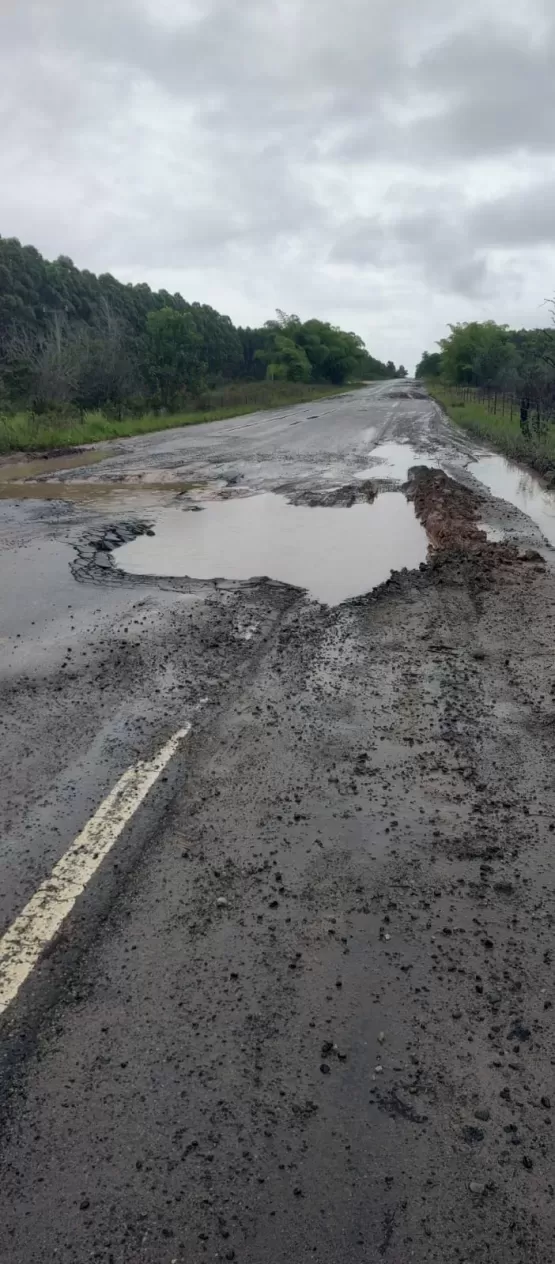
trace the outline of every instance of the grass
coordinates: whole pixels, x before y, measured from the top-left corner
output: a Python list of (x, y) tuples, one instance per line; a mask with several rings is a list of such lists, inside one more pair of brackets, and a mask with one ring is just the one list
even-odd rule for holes
[(264, 409), (278, 408), (298, 403), (315, 401), (358, 388), (362, 383), (354, 383), (339, 387), (282, 382), (233, 383), (228, 387), (206, 393), (206, 405), (195, 411), (164, 415), (153, 413), (118, 420), (110, 418), (99, 412), (85, 413), (83, 419), (41, 419), (24, 412), (11, 415), (0, 415), (0, 454), (19, 452), (29, 453), (76, 446), (235, 417)]
[(511, 459), (522, 462), (543, 475), (552, 475), (555, 479), (555, 428), (549, 428), (542, 434), (532, 434), (529, 439), (521, 433), (519, 412), (514, 407), (512, 419), (508, 410), (503, 417), (499, 411), (495, 414), (489, 411), (485, 404), (472, 400), (461, 403), (459, 394), (456, 390), (434, 380), (426, 383), (430, 395), (441, 405), (452, 421), (480, 439), (485, 441)]

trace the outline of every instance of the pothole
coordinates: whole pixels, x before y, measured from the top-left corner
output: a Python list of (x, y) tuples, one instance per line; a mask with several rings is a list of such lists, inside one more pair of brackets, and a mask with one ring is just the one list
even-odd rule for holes
[(390, 399), (417, 400), (425, 400), (429, 398), (426, 392), (417, 388), (410, 389), (393, 389), (387, 392), (385, 398)]
[(114, 565), (128, 576), (185, 577), (196, 580), (224, 580), (242, 582), (264, 577), (305, 590), (316, 600), (332, 605), (366, 592), (386, 581), (394, 570), (417, 568), (427, 557), (427, 536), (412, 507), (400, 492), (381, 494), (371, 503), (356, 503), (349, 508), (327, 508), (293, 504), (274, 492), (231, 500), (205, 502), (200, 513), (171, 508), (158, 514), (148, 535), (139, 535), (113, 552)]
[[(374, 479), (379, 478), (389, 481), (404, 482), (408, 479), (409, 471), (412, 467), (421, 465), (424, 460), (428, 461), (409, 444), (398, 442), (386, 442), (375, 447), (369, 455), (370, 466), (355, 475), (358, 480)], [(434, 461), (434, 468), (442, 468), (439, 464)]]

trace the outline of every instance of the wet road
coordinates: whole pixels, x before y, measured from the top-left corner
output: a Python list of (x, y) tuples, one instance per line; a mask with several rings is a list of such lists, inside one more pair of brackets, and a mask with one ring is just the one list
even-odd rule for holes
[(338, 479), (364, 470), (373, 451), (385, 442), (406, 441), (416, 437), (419, 452), (435, 453), (443, 437), (448, 452), (466, 457), (471, 449), (447, 425), (443, 425), (433, 404), (416, 385), (381, 383), (339, 396), (289, 408), (259, 413), (198, 426), (139, 437), (116, 446), (116, 455), (98, 465), (97, 458), (87, 471), (73, 469), (66, 474), (68, 483), (88, 477), (92, 482), (128, 479), (157, 482), (172, 479), (177, 481), (243, 478), (260, 491), (290, 481)]
[[(195, 508), (265, 493), (318, 513), (348, 514), (381, 493), (392, 509), (413, 459), (445, 469), (475, 488), (468, 466), (479, 456), (413, 385), (387, 383), (313, 405), (130, 440), (100, 462), (45, 474), (1, 497), (0, 622), (3, 751), (10, 775), (1, 795), (1, 927), (12, 939), (2, 975), (1, 1259), (134, 1264), (215, 1259), (273, 1263), (314, 1260), (519, 1264), (547, 1259), (553, 1228), (550, 995), (550, 827), (555, 815), (550, 718), (553, 581), (541, 566), (499, 581), (460, 566), (407, 574), (379, 596), (327, 608), (284, 582), (192, 583), (118, 572), (110, 537), (182, 510), (185, 533)], [(542, 543), (533, 521), (481, 491), (481, 519), (526, 546)], [(101, 806), (130, 768), (116, 803)], [(125, 549), (157, 542), (139, 534)]]
[[(18, 484), (1, 482), (0, 627), (3, 740), (10, 755), (10, 781), (0, 801), (0, 830), (3, 879), (0, 891), (0, 930), (6, 928), (67, 848), (81, 826), (129, 764), (159, 744), (195, 712), (201, 698), (219, 707), (226, 674), (208, 667), (204, 641), (215, 620), (212, 609), (185, 593), (162, 591), (159, 584), (130, 586), (75, 582), (68, 565), (75, 557), (74, 545), (121, 520), (149, 519), (182, 503), (178, 497), (191, 483), (208, 485), (208, 493), (219, 497), (222, 488), (265, 490), (325, 496), (367, 467), (369, 453), (387, 438), (406, 437), (416, 418), (424, 445), (432, 412), (430, 401), (391, 398), (392, 387), (380, 384), (357, 393), (309, 405), (134, 439), (118, 446), (107, 459), (79, 466), (76, 458), (24, 466), (16, 464)], [(257, 593), (252, 596), (256, 634), (249, 658), (265, 630), (291, 601), (287, 593), (265, 594), (260, 612)], [(244, 649), (245, 601), (219, 601), (217, 618), (240, 649)], [(187, 645), (187, 661), (180, 656), (183, 642)], [(211, 597), (210, 587), (198, 597)], [(437, 448), (437, 433), (429, 441)]]

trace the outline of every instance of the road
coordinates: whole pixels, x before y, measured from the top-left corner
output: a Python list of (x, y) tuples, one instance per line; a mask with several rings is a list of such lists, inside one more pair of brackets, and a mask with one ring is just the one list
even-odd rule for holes
[[(34, 480), (0, 485), (1, 717), (6, 776), (1, 798), (0, 987), (1, 1032), (0, 1258), (12, 1264), (100, 1261), (110, 1264), (191, 1264), (206, 1260), (388, 1264), (545, 1264), (554, 1234), (553, 1137), (554, 698), (555, 583), (549, 550), (533, 517), (492, 495), (478, 479), (481, 456), (414, 384), (385, 383), (312, 405), (132, 439), (97, 453), (9, 470)], [(353, 587), (348, 600), (325, 606), (286, 580), (292, 560), (279, 533), (274, 556), (249, 506), (276, 507), (276, 492), (299, 516), (298, 555), (322, 532), (322, 571)], [(188, 548), (199, 525), (241, 508), (244, 535), (231, 538), (271, 560), (259, 580), (239, 575), (187, 573)], [(421, 522), (444, 549), (367, 592), (376, 554), (388, 573), (389, 549), (420, 548)], [(350, 513), (369, 531), (355, 567), (334, 547), (329, 521), (340, 541)], [(182, 573), (147, 569), (164, 530), (174, 533)], [(461, 544), (460, 523), (480, 520), (494, 544)], [(442, 468), (440, 499), (420, 472), (402, 494), (410, 465)], [(414, 504), (420, 521), (399, 531), (400, 516)]]

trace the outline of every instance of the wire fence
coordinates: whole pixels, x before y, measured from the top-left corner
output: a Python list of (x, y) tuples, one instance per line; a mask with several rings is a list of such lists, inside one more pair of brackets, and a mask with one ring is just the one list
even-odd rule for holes
[(472, 402), (481, 404), (490, 413), (512, 421), (518, 420), (522, 433), (528, 437), (532, 434), (544, 434), (551, 425), (555, 424), (555, 386), (539, 386), (532, 383), (519, 391), (505, 391), (490, 387), (457, 386), (451, 388), (453, 403), (462, 405)]

